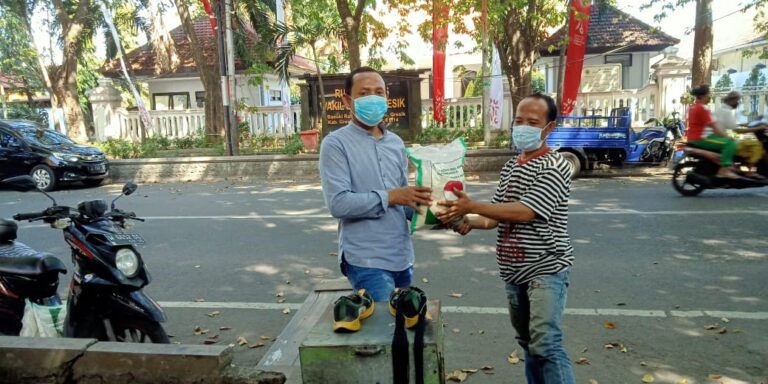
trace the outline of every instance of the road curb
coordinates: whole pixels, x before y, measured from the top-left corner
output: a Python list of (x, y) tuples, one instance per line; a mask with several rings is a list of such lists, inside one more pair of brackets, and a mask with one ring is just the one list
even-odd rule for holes
[(50, 384), (78, 383), (143, 384), (171, 383), (180, 384), (280, 384), (285, 382), (285, 377), (278, 373), (239, 368), (232, 365), (233, 352), (231, 348), (222, 346), (170, 344), (145, 344), (102, 342), (92, 339), (8, 337), (0, 335), (0, 383), (25, 384), (29, 383)]

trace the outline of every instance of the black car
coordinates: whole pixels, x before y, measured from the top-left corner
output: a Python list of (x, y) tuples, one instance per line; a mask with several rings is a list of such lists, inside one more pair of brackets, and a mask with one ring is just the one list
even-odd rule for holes
[(35, 180), (39, 189), (49, 192), (61, 183), (81, 182), (88, 186), (97, 186), (108, 176), (109, 166), (104, 153), (96, 148), (77, 144), (66, 136), (49, 129), (45, 129), (36, 123), (23, 120), (0, 120), (0, 179), (27, 174), (32, 176)]

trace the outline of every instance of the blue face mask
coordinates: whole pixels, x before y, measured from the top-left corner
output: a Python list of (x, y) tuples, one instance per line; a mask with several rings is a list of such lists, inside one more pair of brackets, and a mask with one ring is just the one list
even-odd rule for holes
[(367, 126), (373, 127), (379, 124), (383, 119), (388, 109), (387, 100), (385, 97), (374, 95), (369, 95), (354, 99), (354, 113), (358, 120)]
[(512, 137), (515, 147), (524, 152), (529, 152), (537, 149), (541, 147), (542, 143), (541, 135), (543, 130), (542, 128), (535, 127), (527, 125), (515, 125), (513, 128), (513, 132)]

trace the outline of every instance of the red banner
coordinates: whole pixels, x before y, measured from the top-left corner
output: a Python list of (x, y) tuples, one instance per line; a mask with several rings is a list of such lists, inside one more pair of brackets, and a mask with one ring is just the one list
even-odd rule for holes
[(215, 28), (216, 30), (216, 20), (214, 14), (213, 9), (209, 1), (210, 0), (201, 0), (202, 3), (205, 11), (208, 16), (209, 16), (209, 20), (213, 31), (216, 33)]
[(584, 57), (587, 41), (590, 17), (591, 7), (588, 0), (572, 0), (570, 9), (569, 30), (569, 41), (567, 49), (565, 73), (564, 76), (561, 115), (566, 116), (572, 112), (575, 106), (577, 96), (580, 86)]
[(444, 0), (435, 0), (433, 4), (433, 97), (433, 110), (434, 120), (438, 122), (444, 123), (446, 119), (444, 111), (444, 97), (445, 67), (446, 56), (445, 51), (448, 40), (448, 27), (449, 9)]

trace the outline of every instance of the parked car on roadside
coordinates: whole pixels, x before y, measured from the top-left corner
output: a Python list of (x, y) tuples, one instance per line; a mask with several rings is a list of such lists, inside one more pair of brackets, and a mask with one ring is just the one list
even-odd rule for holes
[(66, 136), (52, 130), (43, 127), (32, 121), (20, 120), (0, 120), (0, 179), (21, 175), (31, 175), (35, 180), (39, 189), (49, 191), (64, 183), (81, 182), (87, 186), (98, 186), (108, 176), (109, 165), (103, 152), (97, 148), (76, 143)]

